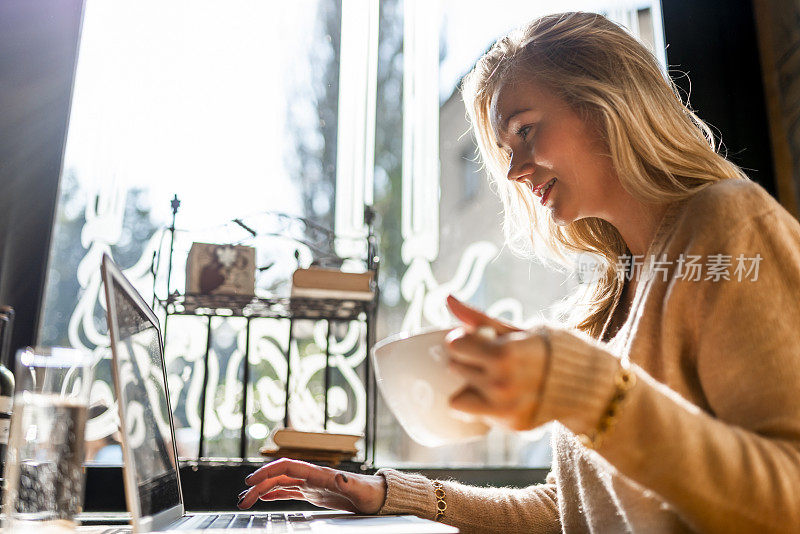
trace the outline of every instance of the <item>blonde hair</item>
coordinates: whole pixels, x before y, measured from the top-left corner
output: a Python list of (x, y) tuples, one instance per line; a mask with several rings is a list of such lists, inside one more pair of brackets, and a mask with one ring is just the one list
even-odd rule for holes
[(572, 271), (574, 254), (590, 253), (602, 259), (602, 276), (588, 288), (583, 298), (586, 302), (567, 321), (572, 326), (596, 338), (600, 336), (615, 301), (622, 293), (624, 280), (617, 266), (619, 256), (629, 253), (621, 236), (611, 224), (599, 218), (584, 218), (563, 226), (556, 225), (548, 211), (538, 206), (527, 186), (507, 180), (509, 156), (498, 147), (490, 122), (490, 106), (499, 84), (512, 79), (531, 80), (555, 92), (589, 123), (598, 127), (623, 188), (643, 203), (664, 204), (683, 199), (716, 181), (729, 178), (748, 179), (739, 168), (719, 154), (712, 132), (683, 102), (675, 84), (662, 72), (654, 55), (626, 30), (599, 14), (574, 12), (542, 17), (498, 40), (463, 80), (462, 92), (481, 156), (504, 206), (505, 217), (503, 227), (508, 246), (516, 253), (533, 257), (558, 268)]

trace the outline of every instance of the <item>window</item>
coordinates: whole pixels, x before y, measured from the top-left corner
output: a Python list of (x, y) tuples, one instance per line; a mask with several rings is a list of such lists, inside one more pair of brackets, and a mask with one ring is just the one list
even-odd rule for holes
[[(324, 246), (342, 257), (363, 257), (363, 204), (375, 205), (381, 248), (381, 301), (376, 338), (402, 330), (451, 323), (443, 298), (451, 292), (517, 325), (536, 321), (573, 288), (576, 281), (512, 256), (502, 245), (500, 204), (474, 160), (474, 150), (457, 84), (485, 49), (509, 29), (545, 13), (570, 9), (599, 10), (629, 27), (664, 58), (659, 0), (538, 2), (503, 0), (487, 9), (485, 2), (392, 0), (303, 0), (281, 4), (251, 0), (195, 2), (190, 10), (177, 1), (87, 0), (81, 46), (39, 340), (43, 344), (85, 347), (106, 360), (98, 369), (88, 438), (113, 447), (115, 419), (98, 265), (103, 252), (110, 252), (146, 299), (184, 288), (183, 262), (192, 241), (251, 244), (257, 247), (258, 295), (287, 294), (287, 281), (297, 264), (306, 264), (319, 252), (300, 243), (309, 239), (309, 228), (279, 214), (302, 218), (335, 230), (343, 238)], [(283, 320), (254, 320), (248, 330), (242, 318), (213, 318), (205, 409), (206, 457), (237, 457), (243, 391), (239, 375), (247, 342), (252, 380), (248, 394), (247, 456), (256, 456), (264, 436), (282, 422), (287, 328)], [(381, 465), (547, 465), (550, 453), (542, 430), (523, 436), (497, 430), (480, 442), (427, 450), (411, 442), (379, 401), (376, 461)], [(181, 457), (196, 458), (199, 435), (207, 319), (171, 316), (167, 327), (166, 354)], [(357, 431), (364, 426), (363, 331), (356, 323), (335, 326), (330, 333), (337, 372), (328, 395), (334, 430)], [(324, 323), (298, 323), (292, 353), (293, 424), (302, 428), (320, 428), (324, 401), (319, 363), (327, 339)], [(168, 289), (163, 262), (169, 245), (170, 199), (179, 196), (173, 276)], [(232, 220), (240, 218), (259, 233), (255, 238)]]
[[(183, 263), (192, 241), (255, 244), (260, 267), (272, 266), (260, 273), (257, 282), (259, 295), (282, 294), (299, 255), (305, 265), (315, 253), (292, 240), (254, 238), (230, 220), (240, 218), (261, 233), (289, 234), (306, 241), (309, 233), (274, 212), (300, 217), (330, 228), (334, 223), (337, 166), (353, 158), (339, 153), (337, 141), (350, 130), (339, 127), (338, 112), (342, 102), (352, 114), (351, 94), (341, 95), (340, 68), (342, 4), (335, 0), (301, 0), (276, 8), (268, 1), (195, 2), (189, 10), (183, 2), (87, 0), (67, 143), (39, 341), (47, 345), (70, 345), (94, 350), (101, 359), (93, 392), (93, 416), (88, 429), (89, 439), (113, 441), (116, 422), (112, 391), (99, 268), (101, 253), (109, 251), (146, 299), (167, 294), (164, 260), (170, 242), (165, 230), (171, 221), (170, 200), (177, 193), (181, 202), (177, 220), (175, 265), (169, 290), (184, 289)], [(216, 318), (212, 321), (209, 378), (205, 423), (208, 456), (237, 456), (242, 389), (238, 377), (245, 346), (243, 320)], [(166, 353), (181, 456), (197, 456), (206, 322), (203, 318), (171, 317), (167, 327)], [(265, 320), (251, 324), (253, 380), (248, 455), (255, 455), (268, 430), (283, 418), (283, 388), (278, 384), (287, 332), (285, 322)], [(319, 325), (299, 323), (297, 330), (295, 388), (309, 395), (298, 395), (297, 414), (318, 412), (323, 403), (318, 366)], [(363, 394), (338, 373), (330, 397), (335, 428), (353, 430), (363, 418)], [(352, 354), (353, 332), (334, 329), (332, 333), (347, 360), (340, 369), (358, 368), (365, 354)], [(161, 263), (157, 281), (151, 271), (157, 258)], [(315, 424), (298, 416), (298, 426)]]

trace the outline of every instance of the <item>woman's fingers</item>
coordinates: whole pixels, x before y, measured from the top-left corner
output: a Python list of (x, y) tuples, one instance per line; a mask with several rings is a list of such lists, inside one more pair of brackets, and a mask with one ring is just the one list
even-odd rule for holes
[(508, 333), (493, 340), (487, 340), (478, 335), (466, 333), (463, 329), (455, 329), (449, 333), (445, 341), (450, 357), (449, 366), (466, 379), (467, 387), (450, 398), (450, 408), (470, 414), (483, 416), (516, 430), (530, 429), (535, 415), (544, 378), (549, 351), (549, 331), (545, 326), (536, 331)]
[(322, 467), (302, 461), (282, 458), (263, 466), (244, 479), (246, 484), (252, 486), (256, 485), (267, 479), (274, 478), (281, 475), (286, 475), (295, 478), (302, 479), (315, 486), (322, 485), (328, 486), (332, 483), (335, 472), (331, 469)]
[(301, 491), (297, 490), (285, 489), (277, 489), (260, 496), (259, 499), (264, 501), (277, 500), (304, 500), (304, 495)]
[(501, 385), (499, 381), (490, 377), (488, 372), (483, 368), (461, 363), (452, 359), (448, 364), (449, 368), (461, 375), (468, 381), (470, 385), (483, 392)]
[(249, 508), (263, 495), (267, 493), (277, 486), (302, 487), (327, 490), (336, 492), (338, 489), (334, 478), (336, 471), (332, 469), (292, 459), (282, 458), (261, 467), (245, 479), (245, 483), (251, 487), (240, 499), (238, 506), (243, 509)]
[(475, 327), (486, 326), (492, 327), (498, 335), (501, 335), (512, 332), (521, 330), (502, 321), (492, 318), (470, 306), (462, 302), (451, 295), (447, 296), (447, 303), (448, 307), (455, 317), (467, 325)]
[(478, 390), (472, 387), (467, 387), (454, 395), (450, 399), (449, 404), (452, 409), (473, 415), (490, 416), (498, 415), (498, 409), (492, 405), (482, 396)]
[(264, 480), (242, 492), (238, 506), (243, 509), (249, 508), (257, 501), (265, 495), (273, 491), (281, 490), (292, 491), (297, 491), (302, 497), (301, 488), (306, 487), (306, 480), (291, 477), (284, 475), (280, 475), (276, 477)]
[(284, 475), (281, 475), (277, 477), (263, 481), (249, 489), (257, 491), (261, 496), (272, 487), (280, 487), (286, 489), (295, 489), (299, 490), (306, 486), (306, 480), (295, 478)]
[(494, 363), (497, 358), (499, 345), (494, 340), (490, 340), (480, 335), (468, 332), (461, 328), (456, 328), (446, 335), (445, 343), (451, 359), (456, 361), (462, 364), (480, 368), (486, 368)]

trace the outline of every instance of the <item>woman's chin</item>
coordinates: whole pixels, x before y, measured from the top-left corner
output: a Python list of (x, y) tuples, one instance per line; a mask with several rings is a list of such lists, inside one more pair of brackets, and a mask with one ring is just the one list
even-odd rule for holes
[(550, 213), (550, 216), (555, 224), (559, 226), (566, 226), (574, 222), (575, 218), (566, 216), (564, 214), (557, 206), (552, 206), (552, 205), (547, 207)]

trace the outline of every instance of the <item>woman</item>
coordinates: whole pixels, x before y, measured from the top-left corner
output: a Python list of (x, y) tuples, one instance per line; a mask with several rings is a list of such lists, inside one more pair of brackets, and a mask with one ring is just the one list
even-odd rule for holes
[[(800, 501), (794, 494), (800, 480), (800, 224), (735, 166), (717, 153), (709, 129), (683, 105), (672, 82), (663, 76), (654, 57), (627, 32), (597, 14), (571, 13), (544, 17), (498, 41), (467, 76), (462, 88), (482, 156), (504, 200), (508, 242), (517, 243), (525, 237), (537, 253), (568, 265), (570, 254), (588, 252), (604, 260), (605, 271), (572, 327), (545, 326), (521, 332), (450, 299), (451, 310), (464, 324), (447, 339), (452, 366), (466, 377), (470, 386), (452, 399), (452, 407), (522, 431), (554, 420), (552, 470), (545, 484), (519, 489), (476, 488), (382, 468), (375, 476), (349, 474), (288, 460), (270, 463), (249, 476), (239, 506), (247, 509), (258, 500), (300, 498), (323, 506), (367, 513), (410, 513), (455, 525), (465, 532), (800, 532)], [(500, 336), (491, 341), (474, 333), (477, 326), (493, 326)]]

